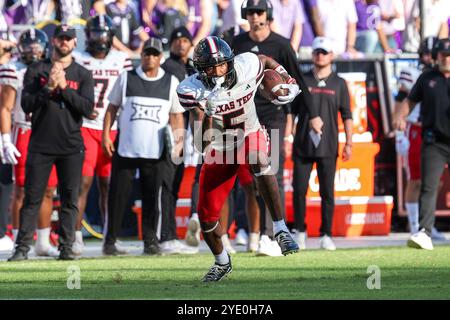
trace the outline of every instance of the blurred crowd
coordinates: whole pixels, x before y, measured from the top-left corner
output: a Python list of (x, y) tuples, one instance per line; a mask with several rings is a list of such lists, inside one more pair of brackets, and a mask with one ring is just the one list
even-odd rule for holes
[[(273, 19), (270, 26), (272, 30), (289, 39), (293, 48), (302, 57), (310, 57), (312, 41), (317, 36), (324, 36), (332, 40), (335, 53), (342, 56), (354, 58), (369, 54), (386, 53), (417, 52), (421, 38), (433, 36), (441, 38), (448, 37), (449, 31), (450, 0), (273, 0)], [(193, 45), (207, 35), (232, 36), (249, 29), (247, 21), (241, 15), (240, 10), (243, 0), (81, 0), (2, 0), (0, 4), (2, 11), (0, 18), (0, 32), (4, 40), (14, 40), (14, 29), (20, 26), (37, 25), (54, 20), (80, 26), (91, 16), (98, 14), (106, 14), (112, 18), (116, 28), (116, 39), (113, 44), (118, 49), (133, 54), (139, 53), (143, 42), (150, 36), (160, 37), (167, 52), (170, 34), (177, 27), (186, 26), (193, 36)]]

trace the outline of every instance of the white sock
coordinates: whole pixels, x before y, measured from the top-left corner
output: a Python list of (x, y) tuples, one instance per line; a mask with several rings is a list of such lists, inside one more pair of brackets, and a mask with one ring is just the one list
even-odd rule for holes
[(229, 239), (228, 234), (225, 233), (225, 234), (221, 236), (222, 243), (225, 245), (225, 243), (229, 244), (230, 243)]
[(15, 244), (17, 237), (18, 233), (18, 229), (12, 229), (13, 241)]
[(199, 220), (198, 215), (198, 213), (193, 213), (191, 217), (191, 219), (194, 219)]
[(36, 244), (39, 244), (39, 246), (44, 247), (48, 247), (50, 246), (50, 242), (49, 238), (50, 234), (50, 227), (46, 228), (40, 229), (37, 229), (37, 239)]
[(418, 232), (419, 226), (419, 206), (417, 202), (415, 203), (405, 203), (406, 210), (408, 215), (408, 219), (410, 227), (410, 232), (413, 234), (417, 232)]
[(83, 243), (83, 238), (82, 231), (76, 231), (75, 234), (75, 242), (81, 243), (82, 241)]
[(278, 232), (283, 231), (289, 232), (289, 231), (285, 223), (284, 219), (277, 221), (273, 221), (273, 227), (275, 236)]
[(222, 253), (218, 255), (215, 255), (215, 261), (217, 264), (224, 265), (228, 263), (229, 263), (229, 257), (226, 250), (224, 248), (222, 252)]

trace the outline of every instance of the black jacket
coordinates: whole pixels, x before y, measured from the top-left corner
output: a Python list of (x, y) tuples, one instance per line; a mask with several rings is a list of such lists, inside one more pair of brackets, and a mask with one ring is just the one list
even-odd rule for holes
[(68, 85), (65, 90), (57, 90), (50, 92), (47, 85), (52, 64), (50, 59), (35, 63), (28, 68), (24, 78), (24, 86), (21, 103), (25, 113), (32, 113), (32, 132), (28, 151), (48, 154), (61, 155), (77, 153), (84, 150), (84, 145), (80, 130), (84, 116), (88, 117), (93, 112), (94, 104), (94, 82), (91, 72), (73, 61), (65, 70)]

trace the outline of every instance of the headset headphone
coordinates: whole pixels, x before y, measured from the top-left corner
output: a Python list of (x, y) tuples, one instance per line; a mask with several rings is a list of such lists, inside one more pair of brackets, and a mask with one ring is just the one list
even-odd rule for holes
[(245, 20), (247, 19), (247, 11), (249, 8), (252, 9), (257, 9), (264, 10), (267, 14), (267, 18), (269, 21), (273, 20), (273, 7), (270, 1), (271, 0), (244, 0), (241, 7), (241, 18)]

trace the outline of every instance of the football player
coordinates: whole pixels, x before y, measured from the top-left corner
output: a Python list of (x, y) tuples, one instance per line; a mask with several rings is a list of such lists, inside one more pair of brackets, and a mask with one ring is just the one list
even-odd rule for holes
[[(101, 146), (104, 116), (109, 103), (107, 98), (118, 77), (123, 71), (132, 69), (132, 64), (127, 54), (111, 49), (114, 33), (112, 20), (107, 15), (98, 15), (89, 19), (85, 27), (86, 39), (86, 51), (81, 53), (74, 52), (75, 61), (92, 72), (95, 84), (95, 110), (89, 119), (84, 118), (81, 130), (86, 148), (82, 174), (82, 182), (79, 200), (79, 216), (77, 222), (76, 237), (73, 247), (73, 253), (81, 256), (84, 246), (81, 230), (81, 223), (86, 206), (87, 198), (95, 173), (97, 177), (100, 196), (99, 205), (102, 216), (105, 217), (108, 186), (109, 177), (111, 172), (111, 158), (104, 154)], [(117, 132), (117, 124), (113, 125), (110, 138), (115, 139)]]
[[(31, 116), (25, 114), (21, 106), (21, 99), (24, 75), (28, 67), (41, 59), (45, 59), (48, 48), (48, 38), (43, 31), (33, 28), (20, 34), (17, 48), (20, 54), (20, 60), (3, 65), (0, 70), (0, 80), (1, 90), (0, 101), (2, 137), (3, 144), (4, 162), (14, 165), (15, 187), (12, 203), (12, 215), (13, 235), (15, 240), (19, 225), (19, 212), (24, 199), (25, 170), (28, 146), (31, 134)], [(53, 166), (43, 201), (41, 205), (38, 224), (35, 252), (38, 256), (57, 256), (59, 253), (56, 248), (50, 245), (51, 219), (53, 208), (53, 196), (58, 182), (55, 168)]]
[[(405, 132), (401, 131), (397, 132), (396, 137), (396, 148), (399, 153), (406, 157), (406, 161), (407, 181), (405, 195), (405, 205), (408, 217), (410, 232), (414, 234), (419, 231), (419, 206), (418, 202), (420, 193), (421, 181), (421, 158), (422, 128), (419, 117), (420, 115), (420, 104), (417, 104), (413, 110), (406, 118), (406, 123), (401, 125), (401, 129), (405, 128)], [(406, 98), (409, 94), (412, 88), (421, 74), (430, 70), (434, 67), (435, 62), (432, 55), (433, 49), (437, 43), (438, 37), (427, 37), (421, 44), (418, 52), (420, 61), (418, 68), (412, 67), (408, 67), (402, 70), (400, 74), (400, 86), (398, 94), (396, 97), (394, 122), (399, 122), (402, 117), (403, 112), (408, 112), (406, 105)], [(432, 230), (432, 238), (436, 240), (441, 240), (446, 238), (434, 228)]]
[(276, 104), (285, 104), (291, 102), (300, 92), (299, 87), (282, 66), (268, 56), (245, 53), (235, 56), (227, 43), (218, 37), (211, 36), (201, 40), (194, 50), (194, 64), (198, 72), (180, 83), (177, 90), (181, 106), (191, 110), (199, 107), (205, 114), (201, 126), (195, 132), (194, 141), (196, 148), (204, 154), (204, 162), (200, 175), (200, 189), (198, 211), (203, 237), (215, 257), (215, 263), (203, 278), (202, 282), (219, 281), (232, 271), (231, 260), (221, 241), (221, 237), (225, 232), (219, 222), (220, 211), (234, 184), (237, 172), (242, 164), (249, 164), (261, 194), (273, 218), (275, 237), (281, 248), (284, 255), (298, 251), (298, 246), (290, 234), (283, 218), (280, 198), (277, 182), (269, 163), (267, 137), (258, 120), (254, 100), (255, 93), (263, 77), (265, 69), (273, 69), (284, 76), (286, 84), (279, 84), (273, 88), (273, 93), (280, 87), (288, 89), (287, 96), (280, 96), (272, 102)]

